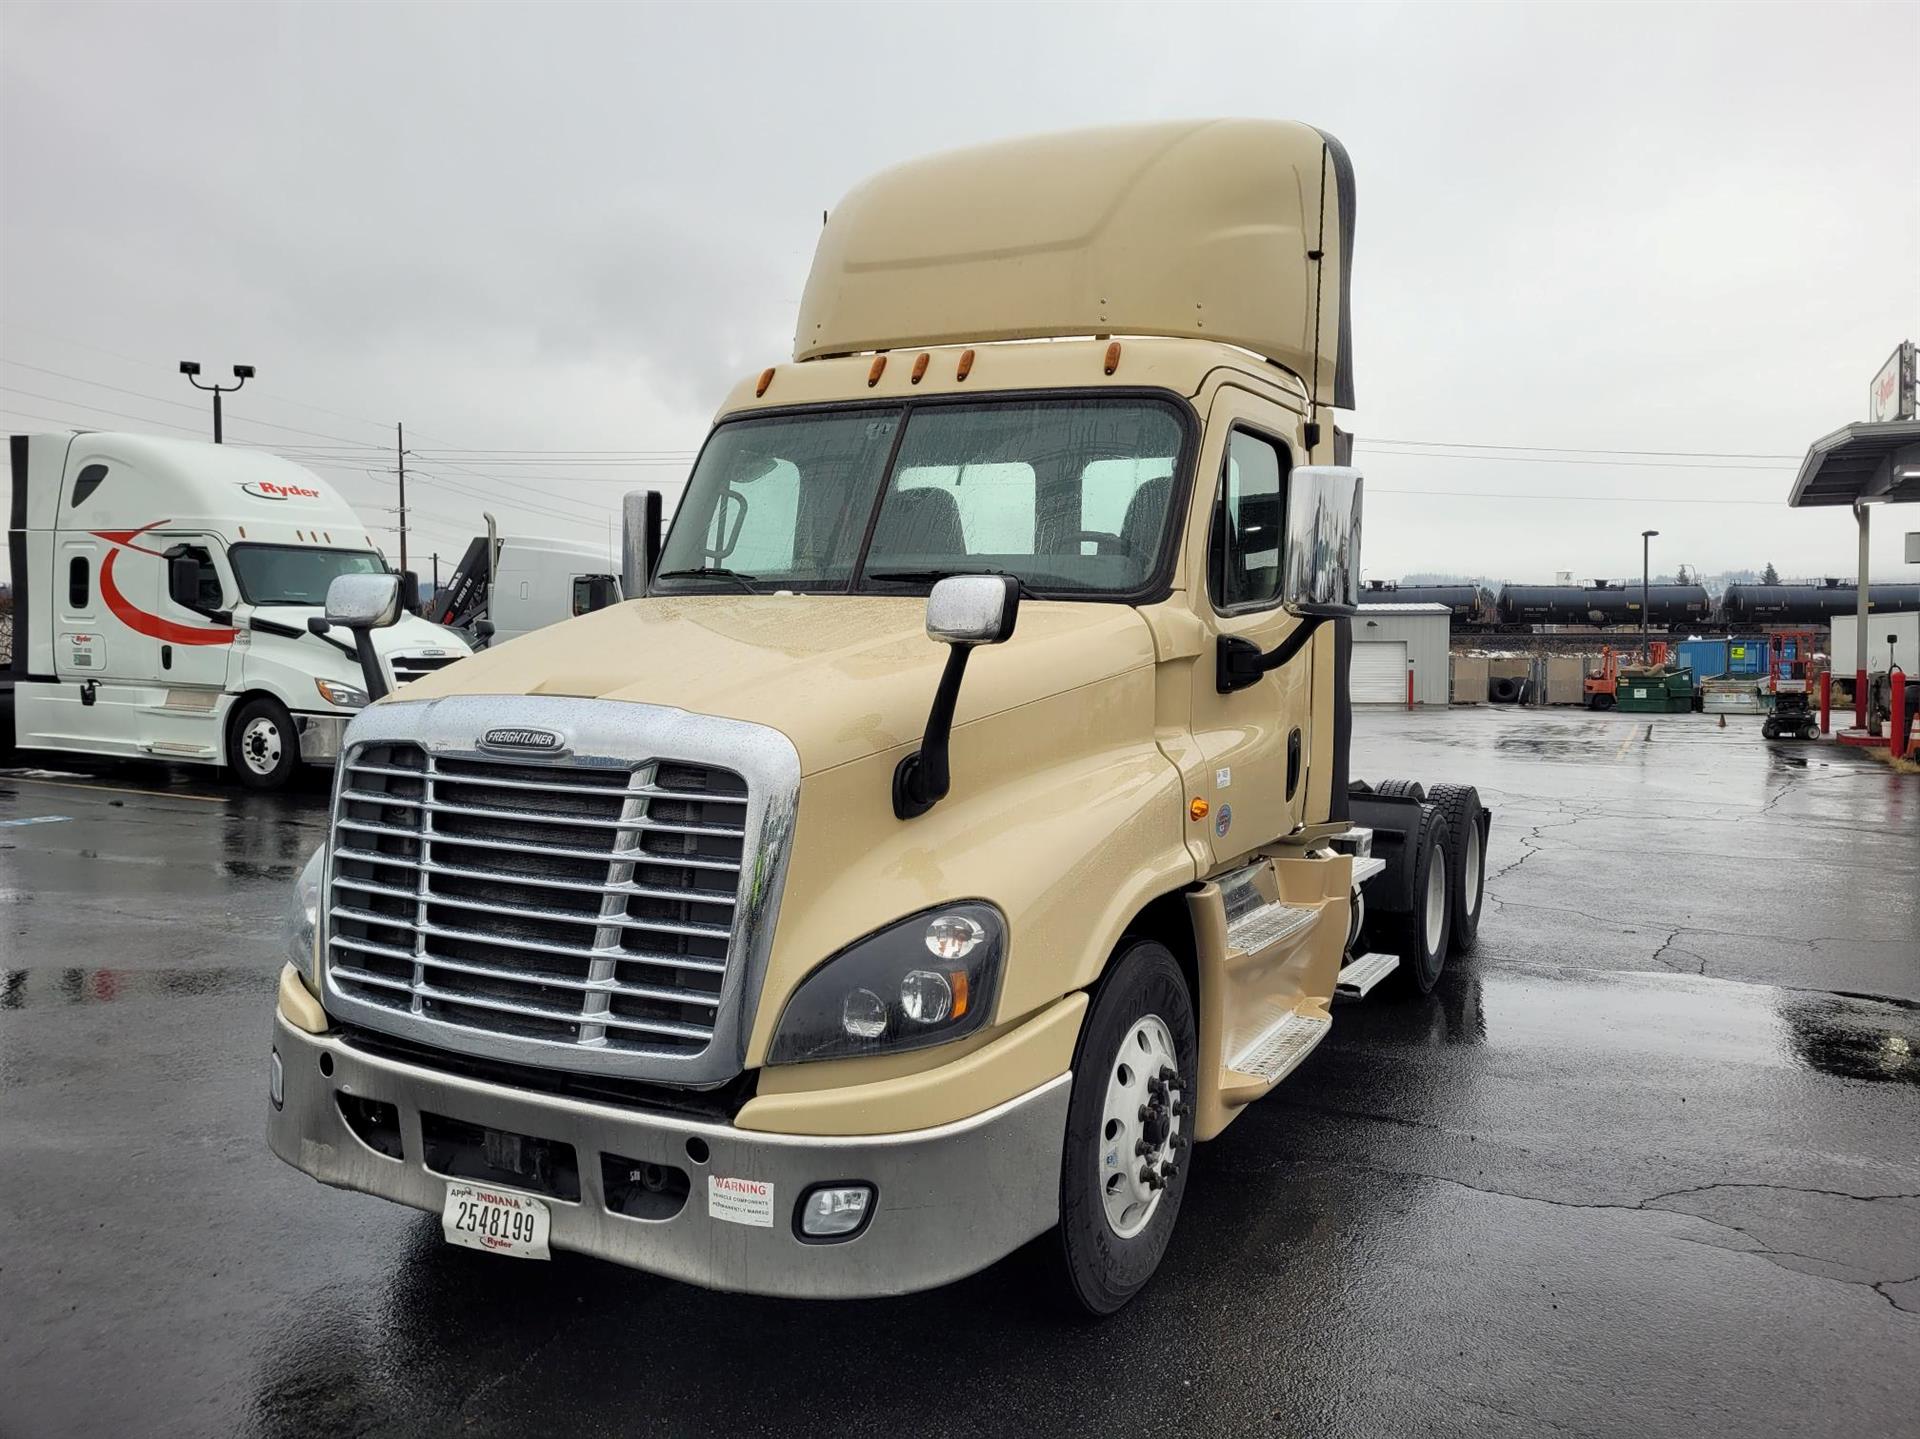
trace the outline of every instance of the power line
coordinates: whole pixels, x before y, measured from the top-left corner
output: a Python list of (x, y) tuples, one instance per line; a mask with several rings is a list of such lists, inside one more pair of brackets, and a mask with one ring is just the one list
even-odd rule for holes
[(1798, 461), (1802, 456), (1793, 454), (1667, 450), (1608, 449), (1593, 447), (1563, 447), (1410, 440), (1357, 436), (1355, 444), (1388, 445), (1406, 445), (1445, 449), (1485, 449), (1592, 455), (1623, 455), (1688, 458), (1755, 459)]
[(1663, 504), (1783, 506), (1781, 499), (1713, 498), (1684, 498), (1680, 497), (1628, 495), (1623, 496), (1571, 495), (1532, 492), (1521, 493), (1396, 489), (1368, 486), (1369, 493), (1410, 496), (1528, 501)]
[[(1743, 472), (1792, 473), (1796, 466), (1766, 465), (1741, 463), (1725, 464), (1672, 461), (1622, 459), (1618, 460), (1566, 458), (1549, 458), (1541, 456), (1508, 454), (1454, 454), (1408, 450), (1380, 451), (1382, 456), (1411, 457), (1481, 462), (1529, 463), (1537, 466), (1556, 465), (1581, 465), (1620, 468), (1642, 467), (1667, 469), (1682, 468)], [(1365, 441), (1355, 440), (1356, 449), (1370, 448)]]

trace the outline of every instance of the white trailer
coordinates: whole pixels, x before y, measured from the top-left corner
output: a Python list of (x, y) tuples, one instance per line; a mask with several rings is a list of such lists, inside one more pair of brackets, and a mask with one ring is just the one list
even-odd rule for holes
[(475, 536), (445, 590), (436, 594), (430, 614), (439, 622), (474, 636), (482, 645), (497, 644), (562, 621), (604, 608), (624, 598), (622, 584), (605, 546), (575, 539)]
[[(282, 458), (242, 447), (106, 432), (61, 432), (11, 437), (9, 548), (15, 607), (11, 666), (0, 679), (0, 746), (229, 767), (250, 788), (278, 788), (305, 762), (332, 764), (347, 720), (367, 702), (368, 680), (347, 635), (316, 633), (330, 580), (342, 574), (383, 572), (389, 567), (352, 510), (319, 476)], [(397, 685), (472, 653), (464, 640), (411, 615), (378, 635), (377, 663), (388, 685)]]
[(1859, 661), (1856, 639), (1857, 617), (1850, 615), (1834, 617), (1831, 635), (1832, 671), (1836, 676), (1847, 677), (1862, 669), (1873, 675), (1888, 673), (1890, 655), (1911, 681), (1920, 681), (1920, 612), (1875, 612), (1870, 613), (1867, 622), (1868, 641), (1864, 665)]

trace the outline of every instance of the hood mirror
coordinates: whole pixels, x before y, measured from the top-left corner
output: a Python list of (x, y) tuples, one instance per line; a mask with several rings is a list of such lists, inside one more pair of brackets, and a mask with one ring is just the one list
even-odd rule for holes
[(338, 575), (330, 583), (326, 594), (325, 615), (329, 623), (357, 630), (391, 627), (398, 622), (401, 606), (401, 577), (390, 573)]
[(930, 591), (925, 612), (928, 637), (951, 647), (933, 702), (920, 749), (900, 761), (894, 773), (892, 791), (895, 816), (903, 820), (925, 813), (950, 791), (949, 747), (957, 697), (972, 648), (1006, 642), (1014, 633), (1020, 598), (1020, 581), (1011, 575), (952, 575), (938, 580)]

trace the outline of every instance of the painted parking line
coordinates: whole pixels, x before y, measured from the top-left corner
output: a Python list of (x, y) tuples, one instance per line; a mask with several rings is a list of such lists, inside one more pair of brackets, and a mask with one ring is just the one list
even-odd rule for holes
[(1617, 751), (1615, 757), (1616, 761), (1624, 758), (1628, 750), (1633, 744), (1640, 731), (1640, 726), (1636, 721), (1629, 729)]
[(44, 815), (31, 817), (0, 820), (0, 827), (15, 827), (62, 822), (67, 822), (71, 817), (58, 815)]

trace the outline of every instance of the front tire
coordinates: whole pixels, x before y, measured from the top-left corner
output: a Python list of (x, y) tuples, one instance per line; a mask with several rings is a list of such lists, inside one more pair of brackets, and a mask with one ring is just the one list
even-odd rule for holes
[(260, 791), (282, 790), (291, 780), (299, 765), (299, 738), (287, 709), (270, 696), (256, 696), (239, 706), (230, 724), (228, 738), (228, 764), (244, 787)]
[(1126, 942), (1096, 995), (1077, 1048), (1061, 1170), (1059, 1266), (1065, 1294), (1085, 1313), (1101, 1317), (1116, 1312), (1135, 1296), (1156, 1271), (1170, 1240), (1189, 1173), (1197, 1055), (1192, 999), (1180, 967), (1168, 949), (1152, 940)]

